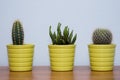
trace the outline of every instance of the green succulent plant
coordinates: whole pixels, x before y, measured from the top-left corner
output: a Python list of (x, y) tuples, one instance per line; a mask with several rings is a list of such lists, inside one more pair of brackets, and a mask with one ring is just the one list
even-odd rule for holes
[(77, 36), (77, 34), (73, 35), (73, 29), (70, 33), (68, 26), (65, 26), (65, 27), (62, 33), (61, 28), (61, 23), (58, 23), (57, 28), (57, 32), (52, 33), (51, 29), (51, 25), (49, 28), (49, 34), (51, 38), (53, 45), (56, 45), (54, 44), (59, 45), (63, 45), (74, 44), (76, 40)]
[(93, 33), (92, 39), (94, 44), (111, 44), (112, 40), (112, 35), (111, 31), (107, 29), (97, 28)]
[(12, 37), (13, 45), (23, 45), (24, 39), (24, 33), (22, 25), (20, 21), (18, 20), (17, 20), (13, 23), (12, 32)]

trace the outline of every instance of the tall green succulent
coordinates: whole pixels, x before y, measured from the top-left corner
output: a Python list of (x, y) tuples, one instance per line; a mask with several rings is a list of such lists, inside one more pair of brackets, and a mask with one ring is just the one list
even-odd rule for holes
[(20, 21), (18, 20), (17, 20), (13, 23), (12, 32), (12, 37), (13, 45), (22, 45), (24, 41), (24, 33), (22, 25)]
[(50, 25), (49, 30), (49, 34), (51, 38), (53, 44), (61, 45), (74, 44), (76, 40), (77, 36), (77, 35), (76, 33), (73, 37), (73, 29), (70, 33), (68, 26), (65, 26), (65, 27), (62, 33), (61, 28), (61, 23), (58, 23), (57, 28), (57, 32), (53, 32), (52, 34), (51, 27)]
[(112, 40), (112, 34), (110, 30), (106, 29), (102, 29), (98, 28), (99, 29), (96, 29), (93, 33), (92, 39), (94, 44), (111, 44)]

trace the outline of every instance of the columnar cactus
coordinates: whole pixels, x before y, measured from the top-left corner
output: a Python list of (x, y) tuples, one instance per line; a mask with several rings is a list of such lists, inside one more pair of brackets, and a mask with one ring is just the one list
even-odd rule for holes
[(99, 29), (96, 29), (93, 33), (92, 39), (94, 44), (111, 44), (112, 40), (112, 34), (110, 30), (106, 29), (102, 29), (98, 28)]
[(17, 20), (13, 23), (12, 32), (12, 37), (13, 45), (22, 45), (24, 41), (24, 33), (22, 25), (19, 20)]
[(73, 30), (70, 32), (68, 26), (65, 26), (64, 31), (63, 29), (63, 34), (61, 31), (60, 26), (61, 28), (61, 23), (58, 23), (57, 30), (57, 34), (56, 32), (52, 33), (51, 29), (51, 25), (49, 28), (49, 34), (51, 38), (53, 44), (64, 45), (70, 44), (74, 44), (76, 40), (77, 36), (77, 35), (76, 33), (73, 38)]

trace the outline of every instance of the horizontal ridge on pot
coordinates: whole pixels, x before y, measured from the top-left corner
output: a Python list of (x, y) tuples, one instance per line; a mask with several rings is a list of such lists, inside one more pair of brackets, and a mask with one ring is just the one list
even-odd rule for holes
[(27, 67), (32, 66), (32, 62), (26, 62), (22, 63), (24, 62), (18, 63), (11, 62), (9, 65), (12, 67), (12, 66), (15, 67)]
[(93, 66), (92, 65), (91, 70), (98, 71), (112, 71), (113, 70), (113, 66), (108, 66), (110, 67), (106, 66), (108, 67), (101, 67)]
[(73, 68), (73, 66), (61, 67), (56, 66), (52, 66), (51, 69), (54, 71), (71, 71)]
[(97, 62), (107, 62), (111, 61), (109, 62), (114, 61), (114, 58), (112, 56), (111, 58), (107, 57), (106, 58), (102, 57), (101, 58), (99, 57), (100, 58), (96, 57), (91, 57), (90, 59), (91, 63), (92, 61)]
[(32, 66), (27, 66), (29, 67), (10, 67), (10, 71), (31, 71), (32, 70)]
[(90, 53), (89, 55), (94, 58), (94, 57), (98, 58), (96, 57), (101, 58), (105, 58), (114, 57), (114, 53), (104, 53), (106, 52), (102, 53), (97, 53), (93, 52), (95, 53)]
[(105, 66), (103, 67), (113, 66), (113, 62), (111, 61), (107, 62), (103, 62), (105, 63), (101, 62), (97, 63), (99, 62), (91, 62), (92, 67), (93, 66), (97, 66), (95, 67), (99, 66), (98, 67), (102, 66), (100, 67)]
[(29, 62), (33, 61), (33, 58), (9, 58), (10, 63), (11, 62), (15, 62), (13, 63), (17, 62), (21, 62), (19, 63), (24, 62)]
[(74, 57), (66, 58), (63, 59), (63, 58), (52, 57), (50, 60), (54, 62), (55, 61), (68, 62), (70, 62), (74, 60)]

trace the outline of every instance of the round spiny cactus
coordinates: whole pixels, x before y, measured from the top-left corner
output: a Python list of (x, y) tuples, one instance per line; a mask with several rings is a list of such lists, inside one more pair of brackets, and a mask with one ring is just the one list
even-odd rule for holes
[(96, 29), (93, 33), (92, 40), (93, 38), (93, 43), (96, 44), (111, 44), (112, 40), (112, 34), (110, 30), (106, 29), (101, 29), (100, 28)]
[(17, 20), (13, 23), (12, 32), (12, 37), (13, 45), (22, 45), (24, 41), (24, 33), (22, 25), (20, 21), (18, 20)]

